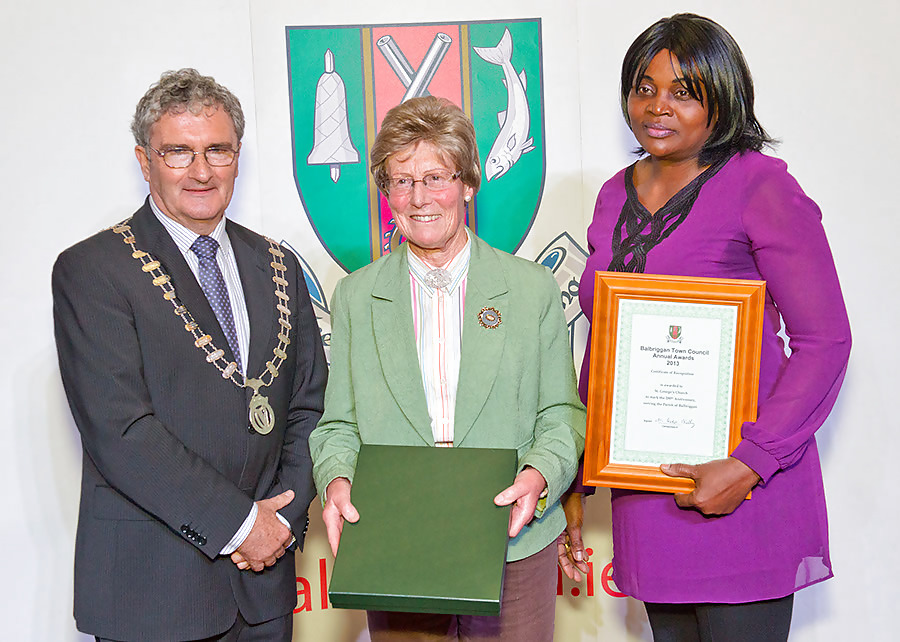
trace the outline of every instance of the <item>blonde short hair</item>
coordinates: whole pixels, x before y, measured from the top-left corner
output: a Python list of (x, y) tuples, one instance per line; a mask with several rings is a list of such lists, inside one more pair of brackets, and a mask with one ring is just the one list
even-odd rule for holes
[(410, 99), (394, 107), (387, 112), (370, 153), (370, 170), (379, 188), (386, 193), (384, 186), (389, 178), (387, 163), (391, 156), (421, 141), (430, 143), (455, 166), (455, 170), (460, 172), (460, 180), (477, 193), (481, 180), (481, 170), (474, 128), (471, 121), (460, 108), (445, 98), (429, 96)]

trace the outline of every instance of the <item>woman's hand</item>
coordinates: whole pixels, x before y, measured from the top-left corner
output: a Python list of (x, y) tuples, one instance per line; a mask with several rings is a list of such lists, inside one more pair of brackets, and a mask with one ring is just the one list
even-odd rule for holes
[(513, 485), (500, 492), (494, 499), (494, 503), (499, 506), (513, 505), (510, 515), (509, 528), (509, 536), (514, 538), (529, 521), (533, 518), (537, 503), (541, 494), (546, 487), (546, 481), (539, 471), (530, 467), (526, 467), (516, 476)]
[(345, 520), (355, 524), (359, 519), (359, 513), (350, 501), (351, 484), (349, 480), (339, 476), (329, 483), (326, 489), (326, 501), (323, 511), (323, 520), (325, 524), (328, 541), (334, 556), (336, 556), (343, 526)]
[(565, 494), (561, 500), (567, 522), (566, 530), (557, 538), (559, 565), (566, 576), (577, 582), (581, 581), (581, 573), (587, 574), (589, 570), (587, 564), (589, 557), (586, 553), (582, 538), (582, 532), (585, 497), (583, 493), (573, 493)]
[(760, 479), (759, 475), (741, 461), (732, 457), (697, 465), (677, 464), (664, 464), (660, 466), (661, 472), (673, 477), (686, 477), (695, 481), (696, 487), (691, 493), (675, 494), (675, 500), (680, 508), (695, 508), (705, 515), (728, 515), (740, 505)]

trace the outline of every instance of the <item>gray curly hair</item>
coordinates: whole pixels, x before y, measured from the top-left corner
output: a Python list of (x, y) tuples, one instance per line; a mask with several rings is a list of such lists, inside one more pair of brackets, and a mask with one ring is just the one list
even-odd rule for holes
[(197, 115), (204, 107), (221, 106), (231, 118), (239, 143), (243, 136), (245, 124), (244, 115), (238, 98), (229, 90), (215, 81), (212, 77), (202, 75), (194, 68), (186, 68), (176, 71), (165, 71), (159, 81), (151, 86), (138, 103), (131, 125), (131, 129), (137, 145), (145, 148), (149, 146), (149, 129), (166, 113), (178, 114), (188, 111)]

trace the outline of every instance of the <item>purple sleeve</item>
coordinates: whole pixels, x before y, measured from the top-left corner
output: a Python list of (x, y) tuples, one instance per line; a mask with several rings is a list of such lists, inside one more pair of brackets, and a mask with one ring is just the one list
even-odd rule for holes
[(743, 440), (732, 454), (757, 472), (765, 484), (778, 470), (788, 468), (802, 456), (814, 432), (824, 421), (834, 404), (845, 373), (851, 344), (849, 323), (831, 253), (821, 222), (821, 213), (780, 162), (774, 172), (766, 172), (750, 185), (742, 220), (758, 270), (767, 283), (767, 295), (783, 318), (792, 354), (783, 363), (768, 391), (762, 383), (757, 421), (744, 423), (742, 430)]
[[(579, 285), (579, 296), (582, 309), (589, 323), (592, 319), (592, 307), (594, 287), (594, 274), (599, 269), (605, 269), (605, 265), (601, 267), (598, 260), (593, 242), (594, 236), (592, 226), (589, 226), (587, 235), (589, 255), (586, 266)], [(578, 389), (580, 398), (583, 404), (587, 405), (587, 389), (589, 376), (590, 348), (591, 338), (589, 334), (586, 344), (578, 382)], [(567, 492), (577, 492), (592, 496), (596, 491), (596, 486), (587, 486), (583, 484), (584, 460), (582, 455), (575, 479)], [(603, 190), (601, 190), (596, 200), (593, 220), (596, 221), (601, 207), (601, 200), (603, 196)]]

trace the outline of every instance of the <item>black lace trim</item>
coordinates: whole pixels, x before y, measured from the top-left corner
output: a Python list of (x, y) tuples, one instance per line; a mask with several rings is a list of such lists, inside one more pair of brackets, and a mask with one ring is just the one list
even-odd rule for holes
[(710, 179), (728, 162), (729, 157), (710, 166), (673, 196), (655, 214), (651, 214), (639, 201), (633, 181), (633, 174), (636, 162), (627, 168), (624, 177), (626, 192), (626, 199), (612, 235), (612, 257), (607, 271), (643, 273), (645, 269), (647, 253), (674, 232), (677, 228), (688, 216), (704, 184)]

